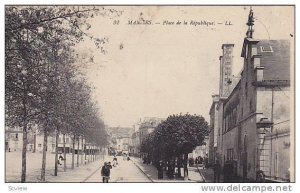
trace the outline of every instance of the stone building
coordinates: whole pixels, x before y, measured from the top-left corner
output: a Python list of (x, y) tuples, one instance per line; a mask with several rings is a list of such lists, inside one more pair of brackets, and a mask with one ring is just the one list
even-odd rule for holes
[(245, 180), (256, 180), (257, 172), (262, 170), (265, 175), (267, 180), (285, 182), (294, 181), (293, 173), (292, 169), (294, 165), (291, 150), (292, 142), (290, 132), (294, 127), (290, 122), (293, 118), (290, 109), (290, 92), (290, 44), (288, 40), (259, 40), (253, 38), (253, 28), (254, 23), (252, 9), (249, 16), (247, 36), (244, 40), (241, 56), (244, 58), (244, 65), (240, 80), (228, 97), (223, 102), (223, 115), (218, 117), (222, 120), (220, 136), (218, 143), (220, 158), (223, 164), (228, 161), (234, 164), (234, 170), (235, 174)]
[(219, 95), (212, 95), (213, 101), (209, 112), (210, 118), (210, 122), (209, 145), (209, 163), (214, 164), (217, 158), (221, 163), (220, 153), (222, 150), (220, 144), (220, 140), (222, 140), (220, 133), (221, 133), (222, 124), (223, 108), (223, 104), (234, 88), (238, 81), (238, 77), (235, 77), (232, 72), (233, 58), (233, 52), (234, 44), (223, 44), (221, 48), (222, 48), (222, 56), (219, 57), (220, 63), (220, 72), (219, 91)]

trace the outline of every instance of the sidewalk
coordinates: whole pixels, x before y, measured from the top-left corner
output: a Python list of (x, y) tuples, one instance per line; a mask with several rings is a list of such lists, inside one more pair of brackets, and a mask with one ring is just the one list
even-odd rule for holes
[(149, 179), (154, 182), (194, 182), (203, 182), (203, 180), (197, 169), (198, 168), (194, 168), (190, 167), (188, 169), (189, 176), (189, 180), (185, 181), (186, 180), (174, 179), (169, 179), (164, 170), (164, 179), (158, 179), (158, 173), (156, 167), (152, 165), (143, 164), (141, 158), (131, 157), (131, 159), (136, 166), (146, 175), (147, 175)]
[[(74, 169), (71, 169), (71, 155), (67, 154), (67, 169), (65, 173), (63, 170), (63, 165), (58, 165), (58, 176), (54, 176), (54, 154), (47, 154), (47, 158), (45, 176), (45, 182), (81, 182), (94, 171), (103, 165), (103, 161), (99, 155), (97, 160), (93, 162), (90, 162), (85, 165), (83, 164), (79, 164), (79, 167), (76, 166), (76, 154), (75, 157), (75, 165)], [(20, 182), (21, 172), (21, 162), (19, 152), (12, 153), (6, 154), (6, 167), (5, 182)], [(41, 157), (42, 157), (40, 153), (28, 153), (27, 158), (27, 167), (26, 182), (40, 182), (41, 168)], [(16, 161), (14, 162), (7, 162), (13, 155)], [(79, 162), (81, 163), (81, 158)]]
[[(109, 160), (109, 156), (104, 156), (103, 160), (100, 156), (96, 161), (88, 163), (85, 165), (81, 165), (78, 167), (76, 167), (72, 170), (70, 169), (65, 172), (60, 172), (57, 177), (52, 175), (46, 177), (47, 182), (84, 182), (91, 176), (95, 173), (99, 171), (102, 167), (105, 161)], [(100, 178), (99, 181), (101, 180)]]

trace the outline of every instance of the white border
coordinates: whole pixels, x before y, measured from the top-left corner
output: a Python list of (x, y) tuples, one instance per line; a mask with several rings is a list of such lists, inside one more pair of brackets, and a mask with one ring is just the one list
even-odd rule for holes
[[(41, 193), (39, 192), (52, 193), (56, 192), (60, 193), (95, 192), (99, 192), (103, 193), (112, 192), (132, 193), (137, 192), (169, 192), (173, 193), (178, 192), (182, 193), (185, 192), (201, 192), (200, 186), (205, 184), (180, 183), (162, 184), (127, 183), (113, 184), (100, 184), (90, 183), (86, 184), (72, 183), (60, 183), (54, 184), (52, 183), (48, 184), (42, 183), (20, 184), (14, 184), (4, 183), (4, 140), (4, 84), (4, 40), (4, 6), (7, 4), (78, 4), (123, 4), (121, 5), (130, 4), (169, 4), (173, 5), (177, 4), (194, 5), (198, 4), (202, 5), (209, 4), (207, 5), (217, 4), (227, 5), (238, 4), (258, 4), (262, 5), (271, 4), (296, 4), (296, 21), (299, 21), (298, 14), (298, 2), (295, 0), (278, 1), (272, 0), (257, 0), (247, 1), (243, 0), (235, 1), (224, 1), (208, 0), (204, 1), (178, 0), (142, 0), (144, 1), (137, 0), (127, 1), (105, 0), (101, 1), (89, 0), (68, 0), (70, 1), (62, 0), (32, 0), (28, 1), (20, 0), (9, 1), (9, 0), (0, 1), (1, 7), (0, 15), (1, 27), (0, 36), (1, 48), (1, 58), (0, 63), (2, 64), (0, 70), (0, 93), (2, 93), (2, 97), (0, 101), (0, 121), (1, 125), (0, 140), (0, 148), (1, 152), (0, 161), (0, 166), (1, 170), (0, 175), (0, 192), (9, 192), (7, 188), (11, 185), (16, 186), (18, 185), (27, 187), (29, 193)], [(293, 192), (300, 192), (300, 180), (297, 175), (296, 176), (296, 184), (291, 184)], [(296, 92), (299, 88), (300, 83), (297, 77), (299, 74), (299, 67), (296, 66)], [(296, 105), (296, 120), (300, 120), (298, 109)], [(299, 152), (297, 147), (296, 150), (296, 163), (299, 159)], [(299, 139), (300, 131), (296, 130), (296, 139)], [(296, 48), (298, 48), (299, 43), (299, 39), (296, 38)], [(299, 174), (299, 166), (296, 164), (296, 173)], [(298, 49), (296, 49), (296, 62), (298, 58)], [(298, 31), (297, 27), (299, 23), (297, 22), (296, 25), (296, 33)], [(296, 140), (296, 145), (300, 144)], [(298, 126), (297, 122), (295, 126)]]

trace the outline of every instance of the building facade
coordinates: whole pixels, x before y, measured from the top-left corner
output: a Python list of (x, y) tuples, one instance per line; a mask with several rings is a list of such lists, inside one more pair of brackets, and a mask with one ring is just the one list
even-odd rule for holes
[[(22, 151), (23, 145), (23, 133), (21, 129), (16, 127), (14, 128), (6, 127), (5, 132), (5, 149), (7, 152), (16, 151)], [(36, 125), (28, 131), (27, 136), (27, 151), (32, 152), (43, 153), (43, 145), (44, 137), (43, 132), (39, 131)], [(85, 150), (89, 151), (90, 150), (98, 148), (88, 143), (86, 143), (84, 139), (78, 138), (80, 139), (75, 139), (74, 144), (74, 148), (75, 154), (79, 153), (81, 154)], [(47, 146), (46, 151), (49, 153), (56, 153), (56, 138), (55, 134), (50, 134), (47, 139)], [(72, 153), (73, 149), (73, 137), (66, 134), (65, 137), (65, 149), (66, 153)], [(58, 152), (62, 154), (64, 150), (63, 139), (63, 134), (59, 134), (58, 141)]]
[(234, 44), (223, 44), (221, 48), (222, 48), (222, 56), (219, 57), (220, 65), (220, 72), (219, 91), (219, 95), (212, 95), (213, 101), (209, 112), (210, 118), (210, 123), (209, 146), (209, 164), (213, 164), (217, 161), (222, 162), (223, 160), (221, 156), (222, 149), (221, 142), (222, 139), (221, 134), (221, 130), (223, 123), (223, 106), (224, 102), (230, 94), (234, 88), (237, 83), (238, 77), (233, 76), (232, 70), (233, 60), (233, 52)]
[(291, 150), (292, 142), (290, 134), (291, 129), (294, 129), (290, 122), (293, 118), (290, 110), (290, 44), (288, 40), (259, 40), (253, 38), (253, 26), (254, 21), (250, 11), (248, 26), (247, 36), (244, 40), (242, 52), (241, 56), (244, 58), (244, 65), (240, 80), (228, 97), (222, 102), (223, 106), (222, 115), (218, 119), (222, 119), (220, 137), (218, 141), (219, 152), (222, 165), (227, 161), (234, 164), (234, 173), (238, 176), (245, 180), (256, 181), (258, 172), (263, 172), (267, 180), (274, 181), (289, 182), (293, 182), (294, 178), (291, 169), (294, 165), (291, 155)]

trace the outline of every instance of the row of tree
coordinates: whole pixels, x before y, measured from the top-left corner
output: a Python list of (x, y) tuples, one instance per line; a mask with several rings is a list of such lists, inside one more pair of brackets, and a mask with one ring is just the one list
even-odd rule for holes
[(178, 115), (173, 115), (169, 116), (166, 120), (160, 123), (154, 131), (148, 135), (142, 142), (141, 147), (141, 151), (149, 162), (151, 162), (155, 165), (159, 165), (160, 160), (169, 168), (169, 173), (173, 174), (175, 167), (171, 167), (177, 163), (178, 171), (178, 176), (181, 176), (180, 170), (183, 165), (184, 171), (184, 178), (187, 179), (188, 177), (188, 170), (187, 166), (188, 160), (188, 153), (191, 153), (195, 147), (200, 146), (205, 144), (204, 139), (208, 135), (209, 129), (208, 124), (202, 116), (186, 114), (184, 115), (180, 114)]
[[(78, 43), (83, 40), (85, 36), (90, 38), (101, 51), (102, 45), (107, 42), (105, 38), (97, 38), (86, 33), (91, 26), (88, 22), (88, 19), (100, 14), (104, 16), (109, 12), (102, 7), (62, 6), (6, 6), (5, 11), (5, 105), (6, 125), (12, 127), (21, 127), (23, 132), (22, 168), (21, 183), (26, 181), (26, 149), (28, 140), (27, 135), (33, 125), (37, 125), (40, 132), (44, 134), (43, 149), (43, 157), (41, 173), (41, 180), (45, 182), (45, 177), (47, 141), (49, 135), (56, 135), (56, 147), (58, 147), (58, 140), (59, 134), (67, 135), (71, 135), (73, 139), (73, 160), (72, 168), (74, 168), (74, 143), (80, 139), (85, 141), (93, 145), (102, 146), (106, 144), (106, 134), (103, 121), (99, 117), (98, 110), (91, 97), (91, 89), (88, 85), (84, 77), (79, 71), (76, 64), (79, 59), (75, 51), (74, 46)], [(56, 150), (55, 171), (55, 175), (57, 175), (57, 161), (58, 155)], [(109, 13), (115, 12), (111, 9)]]

